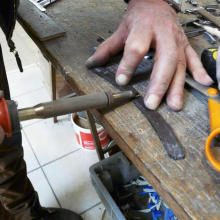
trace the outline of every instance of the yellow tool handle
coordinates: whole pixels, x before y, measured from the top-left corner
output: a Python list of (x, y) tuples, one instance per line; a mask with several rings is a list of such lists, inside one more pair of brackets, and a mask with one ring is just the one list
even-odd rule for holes
[(220, 172), (220, 162), (217, 161), (213, 156), (210, 151), (210, 146), (213, 138), (220, 134), (220, 105), (217, 101), (210, 99), (208, 101), (209, 112), (210, 120), (210, 128), (211, 132), (208, 138), (207, 139), (205, 149), (205, 154), (207, 158), (212, 165), (216, 170)]

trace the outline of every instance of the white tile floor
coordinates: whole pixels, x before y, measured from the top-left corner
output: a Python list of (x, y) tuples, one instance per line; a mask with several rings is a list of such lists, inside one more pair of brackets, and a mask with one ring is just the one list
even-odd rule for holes
[[(104, 207), (92, 186), (90, 182), (89, 167), (99, 160), (95, 152), (91, 152), (85, 151), (79, 147), (76, 141), (73, 128), (70, 119), (69, 115), (58, 117), (59, 122), (54, 124), (52, 119), (42, 120), (33, 120), (26, 122), (22, 122), (22, 133), (24, 152), (24, 157), (27, 164), (28, 175), (31, 181), (39, 195), (40, 199), (42, 205), (48, 207), (63, 207), (74, 211), (82, 215), (83, 219), (88, 220), (100, 220)], [(3, 52), (12, 99), (17, 101), (19, 108), (29, 107), (41, 102), (49, 101), (50, 97), (45, 87), (41, 71), (38, 65), (38, 49), (19, 24), (16, 24), (16, 28), (13, 37), (16, 46), (23, 64), (24, 72), (20, 73), (17, 67), (14, 55), (10, 53), (2, 31), (0, 34), (0, 40)], [(107, 213), (104, 220), (110, 219)]]

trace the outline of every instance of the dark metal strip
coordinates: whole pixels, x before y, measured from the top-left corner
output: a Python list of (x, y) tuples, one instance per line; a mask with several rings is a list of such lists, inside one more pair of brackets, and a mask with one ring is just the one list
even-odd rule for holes
[[(170, 157), (175, 160), (179, 160), (184, 158), (185, 156), (184, 150), (182, 146), (177, 139), (175, 135), (170, 127), (160, 115), (157, 111), (150, 110), (145, 107), (142, 96), (140, 96), (132, 101), (135, 105), (144, 115), (148, 120), (156, 132), (165, 149)], [(95, 68), (91, 71), (93, 72), (107, 81), (121, 91), (126, 91), (131, 90), (136, 93), (138, 93), (138, 91), (131, 86), (130, 85), (124, 86), (122, 87), (116, 84), (115, 79), (115, 75), (104, 68)]]

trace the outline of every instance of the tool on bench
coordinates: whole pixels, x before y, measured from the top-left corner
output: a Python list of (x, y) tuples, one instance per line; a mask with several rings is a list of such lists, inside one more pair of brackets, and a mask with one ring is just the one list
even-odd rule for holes
[(210, 130), (211, 132), (207, 139), (205, 147), (205, 154), (207, 158), (214, 168), (220, 172), (220, 162), (217, 161), (213, 156), (210, 151), (211, 141), (212, 143), (213, 138), (220, 134), (220, 95), (218, 89), (211, 87), (204, 86), (198, 83), (193, 79), (190, 76), (186, 75), (186, 83), (206, 96), (208, 99), (209, 114), (210, 120)]
[(58, 0), (40, 0), (40, 2), (41, 6), (46, 7), (52, 4)]
[[(187, 9), (186, 8), (185, 13), (192, 13), (197, 14), (197, 13), (201, 15), (206, 18), (206, 19), (210, 21), (218, 27), (220, 27), (220, 22), (219, 18), (216, 17), (210, 13), (205, 10), (206, 9), (207, 9), (204, 5), (203, 7), (199, 7), (195, 9)], [(210, 9), (213, 7), (208, 7), (210, 11)], [(215, 13), (214, 11), (213, 13)]]
[(211, 12), (216, 12), (218, 10), (214, 8), (207, 8), (206, 11), (210, 13)]
[(189, 3), (193, 5), (193, 6), (197, 6), (198, 3), (194, 0), (189, 0)]
[(0, 124), (3, 128), (6, 133), (9, 137), (13, 134), (18, 132), (21, 130), (20, 125), (20, 121), (28, 120), (37, 118), (44, 119), (57, 116), (88, 110), (93, 109), (98, 109), (106, 107), (111, 105), (115, 103), (121, 103), (122, 101), (137, 97), (139, 95), (133, 92), (129, 90), (130, 91), (125, 91), (117, 93), (113, 93), (109, 91), (96, 94), (93, 94), (64, 99), (59, 99), (55, 101), (45, 102), (46, 103), (41, 103), (33, 107), (21, 109), (17, 109), (16, 101), (10, 100), (5, 100), (3, 96), (3, 91), (0, 92)]
[(202, 9), (206, 10), (209, 9), (207, 10), (214, 9), (218, 9), (219, 7), (219, 5), (217, 4), (213, 5), (209, 5), (201, 6), (197, 8), (191, 9), (193, 8), (187, 9), (186, 8), (184, 13), (187, 14), (191, 13), (194, 14), (198, 14), (197, 11), (198, 9)]
[(203, 28), (197, 28), (192, 30), (186, 31), (184, 32), (188, 39), (189, 38), (194, 37), (200, 35), (202, 35), (205, 31), (205, 29)]
[(39, 10), (40, 8), (40, 11), (45, 12), (46, 12), (46, 11), (45, 7), (48, 6), (57, 1), (58, 0), (28, 0), (35, 5)]
[(201, 56), (201, 60), (203, 64), (203, 65), (207, 72), (214, 82), (214, 83), (218, 85), (218, 89), (220, 90), (220, 57), (220, 53), (218, 53), (219, 48), (217, 47), (211, 47), (204, 50), (203, 51)]
[(28, 0), (35, 5), (35, 6), (39, 9), (41, 10), (39, 11), (46, 12), (46, 9), (39, 3), (35, 0)]
[(186, 22), (186, 26), (188, 26), (192, 25), (200, 27), (205, 29), (205, 31), (212, 35), (217, 36), (219, 39), (220, 37), (220, 31), (216, 28), (211, 27), (206, 25), (203, 25), (197, 22), (200, 20), (196, 19), (191, 19), (187, 21)]
[(216, 41), (214, 37), (210, 34), (208, 32), (204, 32), (204, 35), (203, 35), (205, 39), (206, 39), (212, 44), (214, 44)]
[[(194, 81), (190, 76), (186, 75), (186, 80), (185, 80), (188, 85), (205, 95), (208, 99), (209, 114), (210, 120), (210, 131), (211, 131), (209, 136), (207, 139), (205, 149), (205, 154), (207, 158), (214, 168), (220, 172), (220, 164), (213, 156), (210, 151), (210, 146), (213, 139), (215, 137), (219, 134), (220, 134), (220, 95), (218, 89), (214, 88), (217, 86), (210, 87), (204, 86)], [(217, 78), (219, 73), (220, 76), (220, 54), (218, 57), (218, 47), (211, 47), (213, 48), (208, 48), (206, 49), (202, 52), (201, 61), (202, 62), (204, 67), (209, 75), (217, 85), (218, 81)]]
[(200, 24), (205, 25), (212, 25), (214, 24), (210, 21), (204, 21)]
[(217, 57), (218, 47), (209, 47), (211, 48), (204, 49), (201, 56), (201, 61), (205, 69), (210, 77), (211, 77), (215, 84), (218, 84), (217, 78), (216, 63)]

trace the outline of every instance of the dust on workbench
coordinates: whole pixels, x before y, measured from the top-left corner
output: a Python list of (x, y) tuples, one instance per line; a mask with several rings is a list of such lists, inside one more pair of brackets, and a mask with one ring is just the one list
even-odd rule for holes
[[(161, 115), (170, 126), (185, 149), (186, 157), (184, 160), (176, 161), (170, 159), (151, 125), (138, 109), (131, 103), (124, 104), (116, 109), (107, 112), (102, 111), (103, 117), (96, 110), (94, 112), (99, 120), (107, 131), (144, 176), (178, 217), (183, 220), (190, 219), (206, 219), (220, 220), (220, 214), (219, 204), (220, 200), (220, 174), (210, 165), (205, 157), (204, 150), (206, 139), (209, 133), (208, 109), (205, 102), (201, 102), (192, 94), (185, 90), (184, 93), (184, 106), (182, 112), (174, 112), (169, 109), (163, 101), (158, 110)], [(95, 74), (85, 68), (85, 62), (92, 53), (93, 47), (99, 44), (96, 40), (99, 34), (106, 38), (112, 35), (108, 32), (114, 32), (117, 28), (124, 13), (126, 5), (122, 1), (114, 0), (110, 1), (100, 0), (86, 0), (82, 1), (74, 0), (65, 0), (56, 3), (47, 10), (48, 16), (66, 32), (66, 36), (41, 43), (35, 39), (35, 41), (44, 53), (64, 77), (70, 86), (79, 94), (87, 94), (110, 90), (114, 92), (118, 92), (118, 90)], [(210, 47), (210, 44), (201, 36), (189, 40), (195, 50), (200, 55), (204, 48)], [(143, 94), (144, 94), (148, 78), (135, 83), (134, 87)], [(115, 72), (119, 61), (116, 58), (113, 62), (104, 68)], [(140, 72), (149, 75), (147, 64), (139, 67), (137, 73)], [(197, 16), (191, 15), (179, 14), (180, 22)], [(199, 5), (215, 4), (215, 1), (207, 1), (201, 0)], [(187, 3), (183, 2), (183, 8), (190, 7)]]

